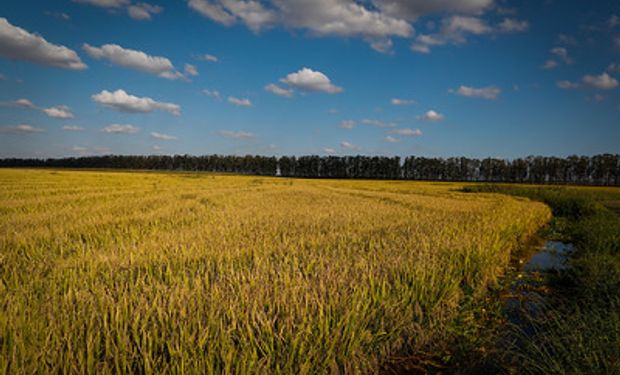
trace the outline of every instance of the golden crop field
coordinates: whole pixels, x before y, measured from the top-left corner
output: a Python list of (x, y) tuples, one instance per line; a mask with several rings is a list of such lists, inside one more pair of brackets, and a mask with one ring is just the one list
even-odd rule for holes
[(460, 184), (382, 181), (305, 180), (202, 174), (0, 169), (0, 373), (95, 373), (126, 372), (315, 374), (328, 372), (373, 373), (390, 357), (426, 348), (445, 334), (446, 324), (454, 317), (466, 295), (480, 295), (503, 272), (516, 245), (550, 219), (550, 210), (543, 204), (500, 195), (459, 193)]

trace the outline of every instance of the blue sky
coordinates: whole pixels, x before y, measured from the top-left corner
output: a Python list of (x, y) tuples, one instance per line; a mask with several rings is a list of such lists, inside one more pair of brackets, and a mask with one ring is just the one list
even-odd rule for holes
[(192, 0), (188, 1), (78, 0), (19, 1), (0, 3), (0, 157), (55, 157), (106, 154), (261, 154), (266, 155), (345, 154), (494, 157), (509, 158), (533, 155), (620, 153), (620, 5), (613, 1), (390, 0)]

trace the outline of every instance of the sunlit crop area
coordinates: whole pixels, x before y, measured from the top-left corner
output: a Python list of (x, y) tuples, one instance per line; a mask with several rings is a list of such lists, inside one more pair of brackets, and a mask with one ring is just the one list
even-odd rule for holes
[(0, 373), (113, 372), (268, 373), (375, 372), (393, 357), (428, 349), (446, 334), (446, 327), (465, 298), (484, 294), (487, 287), (503, 272), (516, 245), (550, 219), (550, 211), (545, 205), (519, 198), (489, 194), (458, 193), (459, 184), (330, 180), (307, 180), (181, 173), (133, 173), (37, 170), (0, 170)]

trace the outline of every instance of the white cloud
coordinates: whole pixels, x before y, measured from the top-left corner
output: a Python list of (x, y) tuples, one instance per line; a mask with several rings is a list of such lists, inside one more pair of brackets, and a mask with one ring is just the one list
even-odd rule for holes
[(122, 112), (133, 113), (146, 113), (158, 110), (166, 111), (174, 115), (180, 115), (180, 106), (172, 103), (158, 102), (148, 97), (139, 97), (128, 94), (124, 90), (120, 89), (112, 92), (105, 90), (98, 94), (92, 95), (92, 100), (101, 104), (111, 109)]
[(198, 12), (204, 16), (214, 21), (227, 26), (234, 24), (238, 20), (243, 21), (252, 31), (257, 32), (264, 28), (272, 25), (276, 19), (276, 14), (271, 10), (264, 7), (261, 2), (253, 0), (189, 0), (188, 4), (190, 8)]
[(37, 107), (28, 99), (23, 98), (12, 101), (4, 102), (0, 102), (0, 105), (6, 107), (17, 107), (22, 108), (37, 109)]
[(550, 59), (546, 61), (542, 67), (543, 69), (547, 69), (548, 70), (556, 68), (559, 65), (557, 61)]
[(203, 55), (198, 57), (198, 60), (204, 61), (215, 62), (213, 63), (219, 62), (219, 58), (214, 55), (209, 54), (205, 54)]
[(342, 149), (349, 150), (357, 150), (361, 149), (357, 146), (347, 141), (343, 141), (339, 144)]
[(52, 44), (48, 42), (42, 37), (36, 34), (33, 34), (19, 27), (13, 25), (5, 18), (0, 17), (0, 55), (13, 60), (22, 60), (34, 63), (67, 69), (80, 70), (87, 68), (75, 51), (64, 46)]
[(474, 97), (481, 98), (489, 100), (495, 100), (501, 92), (501, 90), (494, 86), (490, 86), (479, 88), (475, 88), (462, 85), (457, 89), (450, 89), (449, 92), (458, 95), (468, 97)]
[(391, 104), (397, 106), (406, 106), (415, 105), (416, 103), (416, 101), (411, 99), (402, 99), (394, 98), (391, 100)]
[(152, 15), (161, 13), (163, 9), (162, 7), (156, 5), (152, 5), (147, 3), (138, 3), (128, 7), (127, 10), (130, 17), (136, 20), (152, 20)]
[(281, 79), (281, 82), (297, 88), (304, 91), (325, 92), (325, 93), (334, 94), (342, 92), (342, 88), (332, 84), (331, 80), (324, 74), (318, 71), (314, 71), (311, 69), (305, 67), (296, 72), (288, 74), (286, 77)]
[(388, 135), (388, 136), (385, 137), (384, 140), (385, 141), (389, 143), (398, 143), (402, 140), (399, 139)]
[(480, 14), (493, 6), (494, 0), (402, 0), (372, 0), (385, 14), (395, 17), (415, 21), (420, 17), (425, 15), (443, 13)]
[(562, 61), (566, 64), (571, 64), (574, 62), (570, 56), (569, 55), (568, 50), (564, 47), (555, 47), (550, 50), (550, 54), (551, 53), (555, 55)]
[(570, 35), (563, 34), (559, 34), (558, 37), (558, 41), (560, 44), (569, 45), (577, 45), (578, 43), (576, 38)]
[(93, 58), (99, 60), (104, 59), (116, 65), (148, 73), (156, 75), (168, 79), (175, 79), (184, 78), (183, 75), (175, 70), (173, 65), (168, 58), (156, 56), (152, 56), (137, 50), (127, 49), (115, 44), (106, 44), (99, 47), (90, 46), (89, 44), (84, 44), (83, 49)]
[(344, 120), (340, 122), (340, 127), (344, 129), (353, 129), (356, 125), (355, 121), (351, 120)]
[(72, 0), (77, 3), (87, 4), (99, 7), (106, 8), (120, 8), (126, 6), (130, 4), (130, 0)]
[(293, 90), (283, 88), (274, 84), (269, 84), (264, 87), (265, 90), (274, 94), (277, 95), (285, 97), (292, 97), (293, 95)]
[(162, 147), (158, 145), (153, 145), (152, 148), (154, 151), (161, 151), (162, 149)]
[(419, 43), (413, 43), (411, 46), (411, 50), (414, 52), (425, 54), (429, 54), (431, 51), (429, 46), (425, 44)]
[(66, 13), (62, 12), (53, 12), (47, 11), (44, 13), (48, 16), (65, 21), (69, 21), (71, 17)]
[(86, 153), (88, 150), (88, 148), (81, 146), (73, 146), (71, 150), (75, 152), (82, 153)]
[(251, 101), (249, 99), (245, 98), (238, 98), (231, 96), (228, 97), (228, 102), (236, 106), (241, 107), (251, 107), (252, 105)]
[(380, 120), (372, 119), (363, 119), (362, 122), (363, 124), (382, 128), (391, 128), (396, 127), (396, 124), (392, 122), (385, 122)]
[(433, 110), (429, 110), (423, 115), (419, 117), (420, 120), (432, 122), (436, 122), (441, 121), (445, 118), (444, 115)]
[(422, 135), (422, 131), (419, 129), (401, 128), (403, 129), (395, 129), (390, 131), (389, 134), (397, 134), (397, 135), (409, 137), (420, 136)]
[(612, 63), (607, 67), (606, 71), (613, 73), (620, 73), (620, 64)]
[(582, 82), (586, 85), (593, 88), (597, 89), (608, 90), (616, 88), (618, 85), (618, 81), (614, 78), (610, 76), (607, 72), (605, 72), (599, 75), (586, 75), (582, 78)]
[(64, 125), (62, 128), (62, 130), (67, 131), (71, 131), (75, 132), (79, 131), (83, 131), (84, 129), (83, 127), (76, 125)]
[(222, 136), (227, 138), (240, 139), (255, 139), (256, 135), (252, 133), (248, 132), (240, 131), (234, 131), (222, 130), (218, 133)]
[(70, 119), (74, 117), (74, 116), (69, 107), (67, 106), (54, 106), (56, 107), (45, 108), (41, 110), (49, 116), (49, 117), (63, 119)]
[(575, 89), (580, 87), (581, 86), (577, 83), (568, 81), (569, 80), (561, 80), (556, 82), (557, 87), (567, 90), (570, 89)]
[(43, 133), (46, 130), (39, 128), (37, 128), (27, 124), (19, 124), (21, 125), (9, 126), (4, 126), (0, 127), (0, 133), (17, 134)]
[(161, 140), (167, 141), (172, 140), (177, 140), (177, 137), (175, 136), (165, 134), (156, 132), (151, 132), (150, 134), (151, 138)]
[(612, 15), (611, 15), (607, 23), (610, 29), (612, 29), (619, 25), (620, 25), (620, 17), (614, 14)]
[(219, 91), (215, 90), (204, 89), (203, 91), (202, 89), (202, 93), (210, 97), (218, 99), (218, 100), (221, 99), (221, 95)]
[(508, 33), (521, 32), (526, 32), (529, 28), (529, 22), (524, 20), (520, 20), (505, 18), (498, 26), (500, 31)]
[(110, 125), (102, 129), (102, 133), (103, 132), (111, 134), (134, 134), (138, 132), (139, 128), (134, 127), (133, 125), (127, 124), (110, 124)]
[(196, 66), (189, 64), (185, 64), (184, 69), (186, 75), (189, 76), (198, 76), (199, 74), (197, 69)]
[(333, 148), (325, 147), (327, 148), (323, 148), (323, 151), (328, 154), (335, 154), (338, 152)]

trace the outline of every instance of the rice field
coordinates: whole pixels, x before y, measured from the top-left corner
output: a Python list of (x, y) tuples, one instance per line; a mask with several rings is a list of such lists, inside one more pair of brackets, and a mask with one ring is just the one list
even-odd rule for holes
[(387, 181), (310, 180), (204, 174), (49, 170), (0, 169), (0, 373), (185, 373), (260, 374), (375, 373), (397, 356), (430, 350), (447, 335), (447, 328), (466, 298), (482, 296), (504, 271), (517, 245), (551, 219), (549, 207), (526, 199), (490, 194), (460, 194), (460, 184)]

